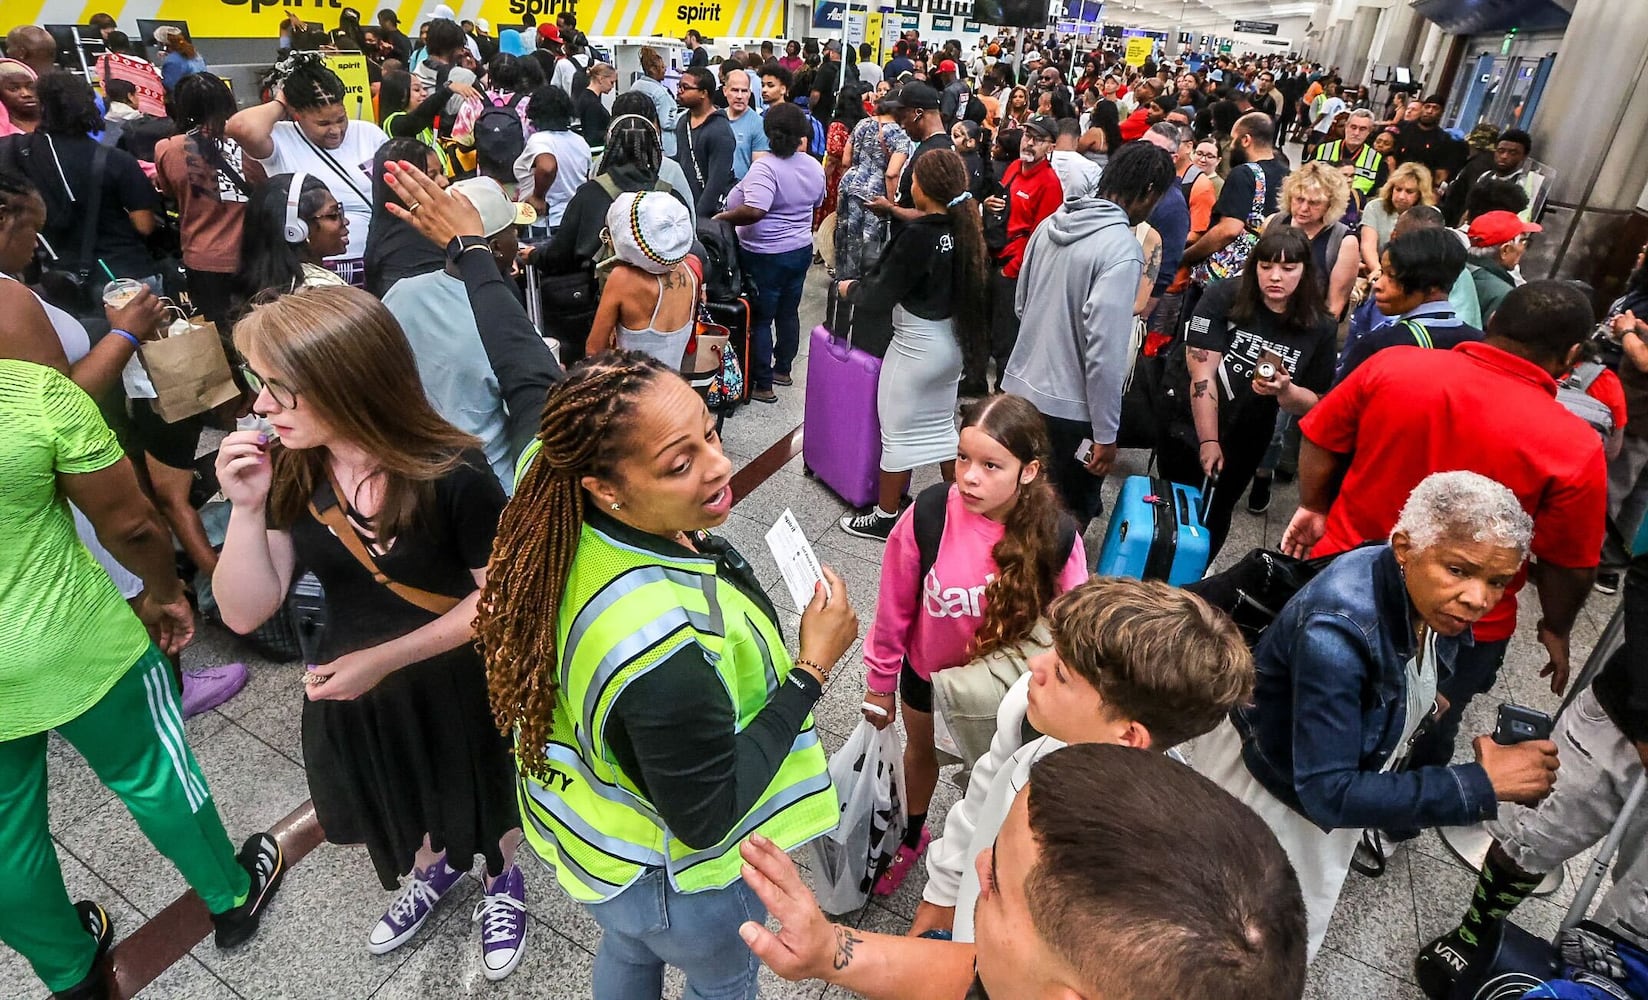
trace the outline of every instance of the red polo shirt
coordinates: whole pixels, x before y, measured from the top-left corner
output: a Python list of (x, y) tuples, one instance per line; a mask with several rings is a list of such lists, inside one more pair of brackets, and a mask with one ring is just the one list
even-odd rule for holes
[(1027, 168), (1022, 160), (1014, 160), (1004, 173), (1002, 182), (1008, 204), (1007, 243), (1000, 257), (1003, 275), (1008, 278), (1017, 278), (1027, 243), (1037, 226), (1060, 207), (1063, 200), (1062, 184), (1046, 158)]
[[(1534, 364), (1483, 343), (1470, 342), (1446, 352), (1398, 346), (1377, 353), (1328, 394), (1301, 422), (1302, 433), (1317, 445), (1351, 458), (1348, 471), (1328, 514), (1325, 535), (1311, 555), (1337, 554), (1368, 540), (1388, 537), (1411, 490), (1432, 472), (1462, 470), (1478, 472), (1509, 487), (1534, 520), (1533, 556), (1557, 566), (1582, 569), (1598, 565), (1606, 514), (1606, 468), (1602, 444), (1596, 431), (1557, 402), (1553, 377)], [(1483, 642), (1507, 638), (1515, 631), (1515, 595), (1525, 580), (1521, 573), (1501, 601), (1473, 630)]]
[(1148, 104), (1137, 107), (1126, 119), (1119, 122), (1119, 132), (1124, 141), (1134, 141), (1142, 138), (1151, 126), (1148, 110)]

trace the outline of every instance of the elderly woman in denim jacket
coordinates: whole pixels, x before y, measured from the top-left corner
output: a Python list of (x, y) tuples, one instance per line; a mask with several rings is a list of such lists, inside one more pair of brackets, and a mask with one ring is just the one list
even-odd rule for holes
[(1498, 801), (1536, 802), (1550, 791), (1557, 766), (1554, 744), (1546, 740), (1502, 747), (1483, 735), (1475, 740), (1475, 762), (1403, 770), (1401, 766), (1418, 729), (1438, 711), (1437, 680), (1449, 672), (1461, 646), (1471, 642), (1471, 626), (1496, 604), (1528, 555), (1534, 525), (1508, 488), (1476, 473), (1459, 471), (1431, 474), (1412, 491), (1388, 543), (1345, 552), (1290, 601), (1257, 646), (1254, 703), (1237, 709), (1194, 752), (1197, 767), (1264, 817), (1289, 855), (1307, 904), (1312, 959), (1320, 946), (1362, 829), (1415, 828), (1469, 824), (1495, 817)]

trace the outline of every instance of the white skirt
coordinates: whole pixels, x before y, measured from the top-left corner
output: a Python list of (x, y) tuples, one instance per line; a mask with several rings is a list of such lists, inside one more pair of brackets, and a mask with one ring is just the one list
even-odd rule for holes
[(962, 352), (954, 334), (954, 320), (928, 320), (898, 307), (892, 312), (893, 338), (884, 360), (876, 393), (882, 444), (881, 471), (906, 472), (920, 466), (950, 461), (956, 458), (959, 439), (955, 416), (963, 364)]

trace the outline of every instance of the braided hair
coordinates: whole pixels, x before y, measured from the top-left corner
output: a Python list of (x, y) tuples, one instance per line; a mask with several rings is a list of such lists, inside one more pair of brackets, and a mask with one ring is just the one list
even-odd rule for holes
[(295, 110), (309, 110), (342, 103), (345, 97), (346, 89), (341, 79), (325, 62), (319, 53), (295, 52), (276, 65), (273, 71), (288, 105)]
[(548, 392), (537, 437), (541, 448), (518, 482), (516, 492), (500, 520), (476, 621), (476, 636), (486, 664), (493, 718), (503, 734), (515, 733), (520, 770), (527, 775), (542, 773), (553, 717), (559, 656), (557, 639), (560, 608), (579, 542), (588, 499), (580, 482), (584, 476), (609, 477), (634, 444), (630, 432), (639, 398), (671, 369), (649, 355), (633, 351), (608, 351), (582, 360)]
[[(612, 120), (608, 128), (605, 151), (597, 174), (608, 174), (614, 166), (628, 165), (638, 168), (646, 177), (657, 178), (663, 155), (660, 134), (656, 119), (656, 108), (646, 95), (632, 91), (614, 99)], [(647, 106), (646, 110), (641, 109), (642, 102)]]
[(1102, 175), (1096, 194), (1125, 207), (1147, 198), (1152, 204), (1177, 181), (1170, 155), (1164, 150), (1142, 140), (1137, 140), (1123, 145), (1120, 150), (1111, 151), (1109, 161)]

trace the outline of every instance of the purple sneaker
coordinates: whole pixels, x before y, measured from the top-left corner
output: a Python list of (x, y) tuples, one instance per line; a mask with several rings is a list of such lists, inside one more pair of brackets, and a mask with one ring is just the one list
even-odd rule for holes
[(182, 710), (184, 718), (191, 718), (225, 703), (237, 694), (247, 684), (248, 670), (244, 663), (234, 662), (218, 666), (201, 668), (183, 672)]
[(403, 889), (371, 932), (367, 946), (368, 951), (375, 955), (387, 954), (411, 939), (426, 921), (439, 902), (463, 877), (464, 873), (449, 867), (444, 857), (424, 870), (414, 870)]
[(475, 909), (471, 920), (481, 922), (484, 973), (489, 981), (502, 980), (513, 971), (523, 957), (527, 923), (525, 909), (524, 877), (518, 866), (512, 865), (493, 882)]

